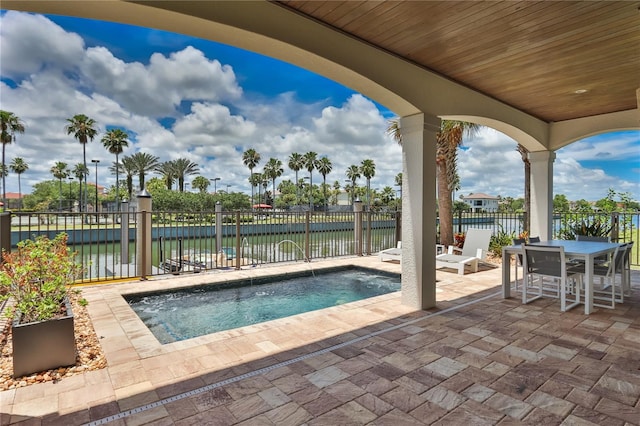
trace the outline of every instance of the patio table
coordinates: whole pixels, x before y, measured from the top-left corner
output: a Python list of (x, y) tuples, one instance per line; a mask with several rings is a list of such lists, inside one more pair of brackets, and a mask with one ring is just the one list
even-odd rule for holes
[[(531, 245), (549, 246), (563, 246), (566, 257), (585, 260), (585, 314), (589, 314), (593, 312), (593, 284), (594, 258), (614, 252), (616, 248), (620, 247), (624, 244), (616, 243), (585, 241), (568, 240), (548, 240), (535, 243), (531, 243)], [(512, 245), (503, 247), (502, 252), (502, 282), (503, 298), (510, 298), (510, 292), (511, 256), (517, 254), (523, 254), (522, 245)]]

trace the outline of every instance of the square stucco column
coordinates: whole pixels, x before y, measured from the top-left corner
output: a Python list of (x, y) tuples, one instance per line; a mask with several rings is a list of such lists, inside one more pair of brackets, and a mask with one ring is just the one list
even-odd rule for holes
[(555, 159), (555, 153), (551, 151), (539, 151), (529, 153), (529, 158), (531, 166), (531, 211), (530, 224), (532, 236), (539, 236), (543, 240), (549, 240), (552, 236), (553, 185), (553, 163)]
[(401, 118), (400, 125), (402, 140), (403, 175), (402, 182), (402, 260), (401, 299), (403, 304), (419, 309), (427, 309), (435, 306), (436, 302), (435, 258), (436, 228), (436, 174), (435, 169), (436, 135), (440, 128), (440, 119), (436, 117), (425, 117), (422, 113)]

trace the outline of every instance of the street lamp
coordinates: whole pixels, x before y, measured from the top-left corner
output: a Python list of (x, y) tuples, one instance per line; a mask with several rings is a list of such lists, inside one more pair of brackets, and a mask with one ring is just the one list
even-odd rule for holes
[(72, 176), (68, 176), (69, 184), (69, 211), (70, 213), (73, 212), (72, 190), (72, 184), (74, 177)]
[(212, 179), (208, 179), (214, 183), (214, 194), (218, 193), (217, 192), (217, 181), (221, 180), (220, 176)]
[(94, 212), (98, 213), (98, 163), (100, 163), (100, 160), (92, 159), (91, 162), (95, 164), (95, 203)]

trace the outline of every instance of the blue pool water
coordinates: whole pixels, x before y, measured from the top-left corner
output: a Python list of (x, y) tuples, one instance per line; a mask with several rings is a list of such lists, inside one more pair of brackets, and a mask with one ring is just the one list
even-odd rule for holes
[(315, 272), (314, 276), (304, 276), (288, 279), (274, 277), (278, 282), (266, 282), (263, 278), (259, 284), (256, 280), (235, 283), (228, 285), (208, 285), (162, 293), (130, 295), (126, 297), (128, 303), (157, 338), (163, 344), (276, 319), (364, 299), (400, 290), (400, 275), (388, 275), (364, 269), (351, 268), (327, 273)]

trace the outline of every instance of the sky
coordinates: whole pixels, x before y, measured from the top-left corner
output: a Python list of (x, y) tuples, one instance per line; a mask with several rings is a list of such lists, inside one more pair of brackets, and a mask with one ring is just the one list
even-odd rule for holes
[[(116, 127), (128, 131), (130, 144), (120, 157), (140, 152), (156, 155), (162, 161), (186, 158), (200, 166), (198, 174), (217, 181), (217, 189), (250, 193), (248, 168), (242, 163), (242, 153), (252, 147), (262, 156), (255, 172), (259, 172), (271, 157), (282, 160), (285, 173), (280, 179), (294, 179), (294, 172), (287, 167), (287, 159), (294, 151), (303, 154), (310, 151), (329, 158), (334, 167), (326, 182), (339, 181), (344, 187), (347, 167), (371, 158), (377, 167), (371, 188), (395, 187), (395, 176), (402, 171), (401, 149), (386, 133), (389, 119), (396, 117), (393, 111), (344, 86), (287, 63), (219, 43), (151, 29), (69, 17), (37, 15), (5, 10), (0, 12), (0, 109), (15, 113), (25, 124), (26, 132), (17, 136), (16, 142), (6, 146), (6, 163), (19, 156), (30, 166), (21, 176), (22, 193), (29, 193), (35, 183), (53, 179), (50, 170), (56, 161), (67, 162), (69, 169), (82, 162), (82, 145), (65, 132), (66, 118), (83, 113), (97, 121), (98, 136), (86, 146), (90, 182), (95, 182), (95, 166), (89, 160), (98, 159), (98, 185), (113, 186), (116, 178), (106, 169), (116, 160), (99, 141), (106, 131)], [(605, 197), (609, 188), (628, 193), (636, 200), (640, 200), (640, 130), (593, 136), (557, 151), (554, 166), (554, 194), (565, 194), (568, 199), (594, 201)], [(514, 139), (492, 129), (484, 128), (475, 137), (464, 140), (458, 159), (461, 188), (457, 194), (483, 193), (495, 196), (523, 198), (524, 177), (523, 164)], [(19, 192), (17, 175), (9, 173), (6, 192)], [(321, 184), (322, 178), (317, 171), (313, 173), (313, 184)]]

